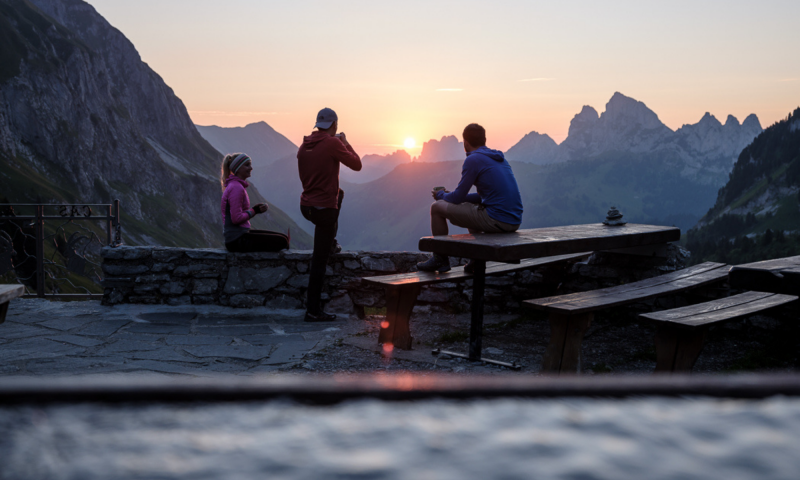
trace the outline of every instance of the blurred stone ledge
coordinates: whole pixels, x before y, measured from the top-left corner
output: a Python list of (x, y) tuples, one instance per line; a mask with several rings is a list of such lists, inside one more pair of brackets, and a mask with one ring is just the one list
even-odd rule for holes
[[(264, 306), (275, 309), (304, 309), (311, 251), (287, 250), (275, 253), (231, 253), (221, 249), (197, 249), (149, 246), (103, 247), (104, 296), (102, 304), (166, 304), (171, 305), (212, 304), (242, 308)], [(485, 309), (487, 313), (518, 312), (521, 300), (616, 285), (651, 277), (685, 267), (690, 253), (671, 244), (665, 256), (651, 257), (602, 252), (595, 253), (587, 261), (574, 264), (566, 263), (490, 277), (486, 280)], [(368, 251), (347, 251), (330, 256), (323, 296), (327, 310), (334, 313), (363, 315), (385, 306), (384, 289), (360, 281), (364, 277), (416, 271), (415, 264), (427, 258), (427, 254), (416, 252)], [(472, 291), (472, 280), (462, 282), (443, 283), (422, 287), (414, 313), (468, 312)], [(466, 259), (452, 258), (453, 265), (466, 264)]]

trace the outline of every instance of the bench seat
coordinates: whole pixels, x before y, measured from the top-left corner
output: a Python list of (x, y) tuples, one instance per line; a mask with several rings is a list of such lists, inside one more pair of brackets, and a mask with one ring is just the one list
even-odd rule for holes
[[(410, 350), (413, 338), (410, 334), (409, 319), (415, 303), (423, 285), (464, 280), (474, 277), (471, 273), (464, 272), (464, 267), (460, 266), (443, 273), (431, 272), (418, 272), (362, 278), (364, 282), (379, 285), (386, 287), (386, 306), (387, 310), (386, 321), (382, 323), (378, 341), (381, 344), (391, 344), (395, 347)], [(486, 269), (486, 275), (496, 275), (545, 266), (561, 262), (582, 260), (590, 256), (591, 252), (562, 255), (524, 260), (517, 264), (487, 262)]]
[(549, 319), (551, 326), (551, 338), (543, 359), (542, 371), (550, 373), (576, 373), (580, 371), (580, 351), (583, 336), (593, 320), (594, 311), (637, 302), (668, 295), (726, 280), (728, 268), (724, 263), (705, 262), (682, 270), (632, 283), (602, 289), (524, 301), (523, 306), (549, 312)]
[(757, 292), (746, 292), (740, 294), (699, 304), (663, 311), (641, 314), (640, 317), (656, 322), (658, 326), (655, 342), (657, 359), (656, 372), (691, 372), (702, 349), (710, 325), (742, 318), (793, 302), (799, 298), (797, 296), (780, 294)]
[(4, 323), (7, 313), (10, 301), (15, 298), (20, 297), (24, 294), (24, 285), (0, 285), (0, 324)]

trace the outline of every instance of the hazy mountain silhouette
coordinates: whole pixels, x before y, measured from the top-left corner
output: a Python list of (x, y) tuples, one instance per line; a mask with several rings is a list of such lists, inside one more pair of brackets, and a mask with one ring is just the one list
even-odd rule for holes
[(456, 137), (451, 135), (449, 136), (444, 136), (439, 140), (432, 139), (423, 143), (423, 147), (420, 156), (414, 158), (414, 162), (432, 162), (458, 160), (464, 160), (465, 154), (463, 143)]
[(364, 183), (372, 181), (385, 175), (402, 163), (409, 163), (412, 159), (406, 150), (398, 150), (391, 154), (385, 155), (370, 154), (362, 156), (362, 171), (355, 172), (346, 167), (342, 167), (340, 173), (340, 179), (347, 182), (354, 183)]
[(253, 160), (256, 168), (260, 165), (267, 165), (280, 158), (295, 154), (298, 147), (283, 135), (276, 131), (264, 121), (249, 124), (244, 127), (196, 126), (199, 133), (216, 149), (224, 154), (228, 153), (241, 152), (247, 153)]
[(712, 185), (717, 188), (724, 184), (740, 151), (762, 131), (756, 115), (749, 115), (741, 125), (734, 116), (729, 116), (724, 125), (707, 112), (697, 124), (688, 124), (675, 131), (663, 124), (655, 113), (643, 103), (616, 92), (609, 101), (604, 112), (600, 115), (592, 106), (584, 106), (571, 122), (568, 136), (559, 146), (547, 136), (532, 132), (507, 151), (507, 158), (511, 161), (522, 161), (541, 165), (611, 156), (622, 157), (632, 155), (645, 161), (658, 160), (669, 164), (680, 171), (682, 175), (693, 182)]

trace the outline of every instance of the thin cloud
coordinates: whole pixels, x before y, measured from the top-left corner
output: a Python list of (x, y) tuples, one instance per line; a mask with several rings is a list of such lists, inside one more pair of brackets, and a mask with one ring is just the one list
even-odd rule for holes
[(460, 88), (439, 88), (441, 89), (437, 89), (434, 91), (451, 92), (459, 92), (464, 90)]
[(539, 77), (535, 78), (523, 79), (517, 81), (519, 82), (531, 82), (550, 81), (555, 80), (555, 78)]
[(262, 115), (279, 115), (281, 112), (259, 112), (241, 111), (237, 112), (221, 111), (189, 111), (190, 114), (212, 115), (219, 116), (239, 116)]

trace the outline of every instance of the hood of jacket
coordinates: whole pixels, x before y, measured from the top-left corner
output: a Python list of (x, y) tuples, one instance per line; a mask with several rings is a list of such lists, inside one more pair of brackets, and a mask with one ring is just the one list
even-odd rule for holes
[(332, 137), (327, 133), (319, 131), (314, 131), (311, 135), (303, 137), (302, 147), (309, 149), (314, 148), (318, 144), (323, 141)]
[(232, 182), (237, 182), (243, 186), (244, 188), (248, 188), (249, 187), (249, 183), (245, 180), (243, 180), (237, 176), (233, 174), (230, 174), (228, 178), (225, 181), (225, 187), (226, 187)]
[(505, 159), (503, 152), (498, 150), (491, 149), (485, 146), (481, 146), (471, 152), (468, 156), (476, 153), (481, 154), (489, 158), (498, 162), (503, 162)]

